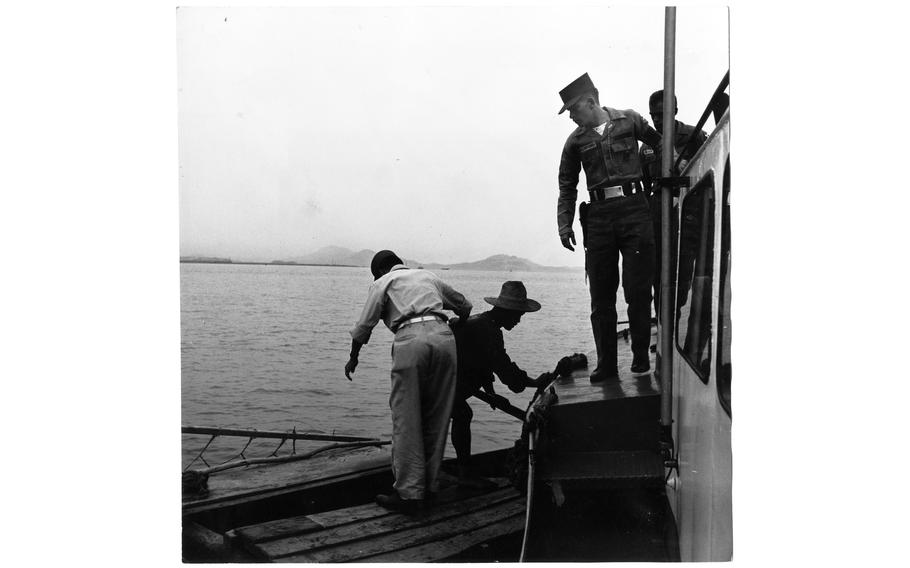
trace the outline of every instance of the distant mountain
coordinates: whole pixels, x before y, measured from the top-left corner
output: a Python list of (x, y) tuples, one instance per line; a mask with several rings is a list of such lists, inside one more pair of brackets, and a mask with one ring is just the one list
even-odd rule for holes
[(185, 263), (202, 263), (223, 264), (232, 263), (232, 260), (229, 258), (213, 257), (195, 256), (180, 256), (180, 262)]
[[(404, 259), (405, 264), (411, 267), (423, 267), (429, 269), (485, 270), (490, 271), (573, 271), (579, 269), (568, 267), (553, 267), (540, 265), (526, 259), (510, 255), (498, 254), (479, 261), (463, 263), (449, 264), (422, 262), (410, 259)], [(356, 252), (343, 247), (333, 246), (327, 246), (309, 254), (279, 261), (273, 261), (277, 263), (316, 264), (324, 265), (359, 266), (368, 267), (376, 251), (365, 249)]]
[(375, 252), (370, 250), (365, 249), (355, 252), (345, 248), (336, 246), (328, 246), (320, 249), (315, 252), (305, 255), (288, 259), (288, 261), (300, 264), (340, 265), (349, 266), (369, 266), (371, 260)]
[(552, 271), (564, 270), (566, 267), (550, 267), (537, 264), (529, 260), (515, 256), (510, 255), (498, 254), (479, 261), (465, 263), (461, 263), (450, 265), (450, 268), (456, 269), (471, 270), (508, 271)]

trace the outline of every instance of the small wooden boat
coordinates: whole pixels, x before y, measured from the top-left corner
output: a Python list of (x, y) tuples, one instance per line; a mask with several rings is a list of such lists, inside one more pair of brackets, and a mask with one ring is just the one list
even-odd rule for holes
[[(210, 478), (206, 497), (187, 496), (183, 503), (183, 550), (185, 562), (315, 562), (488, 561), (517, 558), (524, 524), (525, 499), (507, 477), (508, 449), (475, 455), (477, 471), (492, 482), (485, 488), (459, 486), (456, 477), (444, 472), (441, 490), (430, 509), (411, 516), (389, 511), (373, 503), (376, 494), (387, 493), (393, 482), (388, 451), (372, 448), (337, 455), (305, 469), (294, 463), (257, 466), (224, 472)], [(443, 469), (454, 469), (454, 462), (446, 462)]]

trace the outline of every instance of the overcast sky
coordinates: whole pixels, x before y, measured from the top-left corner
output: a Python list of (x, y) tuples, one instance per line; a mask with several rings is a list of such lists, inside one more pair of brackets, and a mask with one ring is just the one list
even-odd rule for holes
[[(557, 171), (562, 144), (574, 127), (566, 114), (558, 115), (560, 88), (587, 71), (601, 91), (601, 104), (647, 114), (648, 95), (663, 85), (663, 7), (561, 8), (546, 7), (376, 8), (180, 8), (177, 13), (180, 254), (273, 260), (305, 254), (326, 245), (395, 250), (403, 256), (429, 262), (473, 261), (497, 253), (515, 254), (547, 265), (582, 265), (584, 255), (561, 248), (556, 228)], [(694, 124), (729, 65), (727, 9), (707, 6), (678, 9), (677, 48), (677, 90), (681, 121)]]

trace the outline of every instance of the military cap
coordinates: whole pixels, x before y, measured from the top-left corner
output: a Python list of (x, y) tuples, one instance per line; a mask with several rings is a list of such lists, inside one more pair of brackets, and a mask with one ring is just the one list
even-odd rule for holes
[(584, 73), (559, 92), (560, 97), (564, 103), (558, 114), (562, 114), (567, 109), (573, 105), (586, 95), (596, 93), (596, 88), (587, 73)]

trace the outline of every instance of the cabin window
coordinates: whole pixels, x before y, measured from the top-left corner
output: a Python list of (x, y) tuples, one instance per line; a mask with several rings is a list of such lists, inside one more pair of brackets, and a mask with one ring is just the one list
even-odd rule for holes
[(714, 245), (714, 208), (715, 198), (714, 175), (712, 170), (684, 197), (681, 210), (677, 290), (676, 326), (677, 350), (706, 385), (710, 376), (712, 320), (711, 316)]
[(723, 182), (721, 212), (722, 225), (721, 229), (720, 280), (718, 328), (717, 387), (720, 404), (728, 415), (732, 417), (731, 410), (731, 317), (730, 313), (731, 301), (731, 289), (730, 266), (731, 257), (730, 236), (730, 208), (729, 201), (730, 173), (729, 156), (724, 169)]

